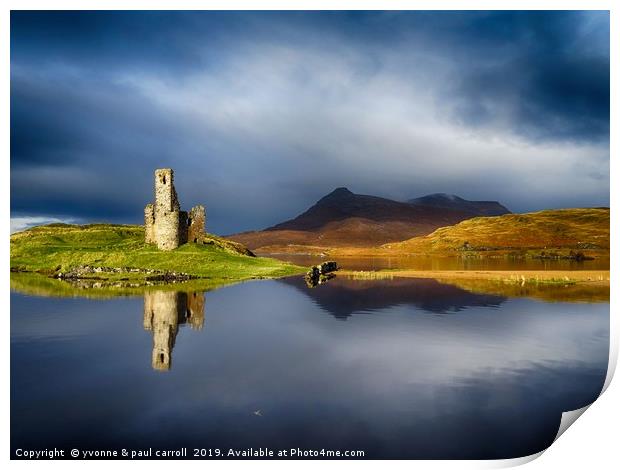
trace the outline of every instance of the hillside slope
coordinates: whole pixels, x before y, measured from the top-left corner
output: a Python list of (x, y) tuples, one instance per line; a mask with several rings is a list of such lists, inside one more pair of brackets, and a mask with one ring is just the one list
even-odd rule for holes
[(519, 251), (533, 256), (550, 257), (567, 255), (571, 249), (595, 256), (609, 254), (610, 240), (610, 210), (606, 208), (593, 208), (591, 209), (571, 209), (549, 210), (525, 214), (510, 214), (494, 217), (478, 217), (463, 221), (453, 226), (439, 228), (429, 235), (412, 238), (403, 242), (386, 244), (374, 250), (367, 250), (365, 254), (409, 254), (413, 253), (432, 254), (465, 254)]

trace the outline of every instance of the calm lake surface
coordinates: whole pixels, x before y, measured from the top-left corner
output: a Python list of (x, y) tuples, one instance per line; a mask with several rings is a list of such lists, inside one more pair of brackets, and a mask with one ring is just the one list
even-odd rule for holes
[[(595, 259), (583, 261), (540, 259), (514, 259), (503, 257), (485, 257), (475, 258), (426, 256), (420, 256), (376, 257), (357, 257), (353, 256), (343, 257), (328, 257), (337, 261), (340, 267), (351, 270), (407, 269), (414, 270), (610, 270), (610, 264), (609, 257), (599, 257)], [(275, 253), (267, 256), (304, 266), (322, 263), (327, 258), (316, 255), (292, 254), (281, 254)]]
[(475, 293), (430, 279), (400, 279), (362, 282), (339, 278), (310, 290), (299, 277), (280, 280), (246, 282), (208, 292), (150, 291), (141, 296), (104, 299), (37, 297), (11, 292), (11, 450), (55, 448), (102, 449), (189, 448), (242, 450), (248, 448), (335, 450), (364, 450), (366, 458), (508, 458), (528, 455), (546, 448), (554, 440), (563, 411), (580, 408), (594, 401), (602, 389), (607, 369), (609, 341), (609, 303), (547, 302), (531, 298)]

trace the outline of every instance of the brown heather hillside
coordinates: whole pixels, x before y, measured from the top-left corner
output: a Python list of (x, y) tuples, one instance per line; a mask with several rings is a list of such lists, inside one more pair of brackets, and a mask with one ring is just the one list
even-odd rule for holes
[[(310, 231), (292, 230), (269, 230), (254, 232), (249, 232), (233, 235), (227, 238), (245, 245), (257, 253), (315, 252), (319, 252), (332, 247), (362, 247), (377, 246), (390, 241), (400, 241), (416, 235), (422, 235), (433, 231), (439, 225), (435, 223), (424, 222), (384, 221), (377, 221), (361, 218), (349, 218), (344, 220), (331, 222), (317, 230)], [(454, 223), (454, 221), (447, 221), (444, 223)]]
[(385, 244), (377, 248), (339, 254), (388, 255), (413, 254), (465, 255), (472, 254), (486, 254), (516, 252), (532, 256), (552, 257), (557, 255), (566, 256), (570, 251), (583, 253), (589, 256), (608, 256), (610, 244), (610, 210), (606, 208), (594, 208), (590, 209), (562, 209), (523, 214), (510, 214), (493, 217), (479, 217), (463, 221), (455, 225), (440, 228), (428, 235), (412, 238), (402, 242)]

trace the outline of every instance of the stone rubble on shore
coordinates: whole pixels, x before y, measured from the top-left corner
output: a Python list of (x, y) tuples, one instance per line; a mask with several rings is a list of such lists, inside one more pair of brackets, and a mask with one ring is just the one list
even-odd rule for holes
[(107, 273), (123, 273), (146, 274), (145, 281), (163, 281), (167, 282), (184, 281), (199, 278), (196, 276), (181, 272), (156, 270), (152, 269), (145, 269), (130, 267), (110, 267), (98, 266), (82, 265), (73, 268), (66, 272), (59, 272), (52, 277), (67, 280), (92, 279), (100, 279), (96, 274)]

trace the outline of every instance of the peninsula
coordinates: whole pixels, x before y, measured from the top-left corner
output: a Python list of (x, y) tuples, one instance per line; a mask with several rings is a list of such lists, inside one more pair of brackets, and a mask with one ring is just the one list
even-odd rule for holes
[(197, 205), (188, 213), (181, 210), (174, 184), (173, 169), (158, 169), (155, 173), (155, 204), (148, 204), (145, 209), (145, 225), (91, 224), (86, 225), (56, 224), (34, 227), (10, 236), (10, 272), (31, 272), (74, 282), (90, 281), (104, 287), (114, 284), (120, 286), (184, 281), (192, 279), (201, 279), (216, 283), (222, 283), (261, 278), (272, 278), (304, 273), (307, 269), (282, 261), (256, 256), (243, 245), (205, 232), (205, 208)]

